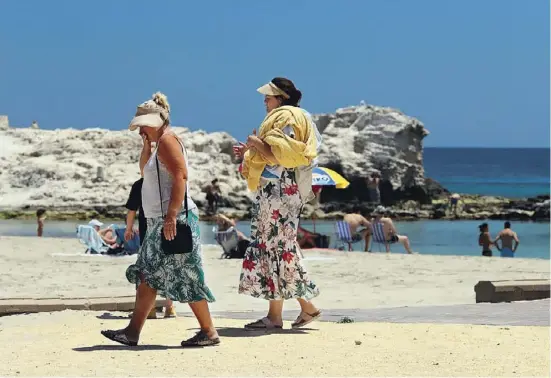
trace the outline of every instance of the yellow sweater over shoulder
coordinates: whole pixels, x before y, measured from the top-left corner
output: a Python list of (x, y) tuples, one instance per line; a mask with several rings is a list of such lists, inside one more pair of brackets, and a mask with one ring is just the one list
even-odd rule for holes
[[(312, 160), (317, 156), (317, 142), (310, 122), (305, 113), (300, 108), (292, 106), (283, 106), (273, 110), (267, 114), (260, 127), (258, 137), (270, 145), (272, 152), (280, 165), (286, 168), (294, 168), (311, 164)], [(257, 190), (260, 182), (261, 175), (266, 165), (269, 163), (261, 154), (254, 150), (248, 150), (245, 154), (242, 170), (242, 174), (247, 180), (248, 188), (252, 191)], [(286, 126), (292, 126), (295, 136), (294, 138), (287, 135), (282, 131)]]

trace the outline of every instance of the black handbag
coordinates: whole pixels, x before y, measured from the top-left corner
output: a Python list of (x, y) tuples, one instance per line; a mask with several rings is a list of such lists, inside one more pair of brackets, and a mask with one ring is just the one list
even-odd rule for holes
[[(167, 240), (164, 235), (163, 228), (161, 228), (161, 247), (164, 253), (168, 255), (181, 254), (189, 253), (193, 251), (193, 240), (192, 231), (189, 225), (178, 219), (176, 220), (176, 234), (174, 240)], [(163, 221), (165, 217), (162, 205), (163, 201), (161, 192), (160, 175), (158, 158), (156, 155), (156, 163), (158, 178), (161, 210)], [(188, 220), (188, 211), (187, 188), (187, 182), (184, 203), (185, 212), (186, 216), (186, 220)]]

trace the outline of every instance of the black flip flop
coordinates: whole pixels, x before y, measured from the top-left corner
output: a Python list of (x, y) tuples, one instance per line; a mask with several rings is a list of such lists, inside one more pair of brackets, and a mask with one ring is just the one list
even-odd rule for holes
[(105, 337), (111, 340), (124, 345), (129, 346), (137, 346), (137, 341), (133, 341), (129, 340), (124, 332), (124, 330), (105, 330), (100, 333)]
[(220, 340), (219, 337), (209, 338), (206, 332), (202, 331), (197, 332), (196, 335), (189, 339), (181, 342), (181, 346), (185, 348), (188, 347), (201, 347), (212, 346), (220, 344)]

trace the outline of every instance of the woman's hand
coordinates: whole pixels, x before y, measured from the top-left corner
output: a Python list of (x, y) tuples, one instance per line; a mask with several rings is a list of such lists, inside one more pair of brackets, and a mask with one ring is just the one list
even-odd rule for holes
[(259, 146), (262, 146), (263, 143), (261, 139), (255, 135), (249, 135), (247, 139), (246, 144), (248, 148), (252, 148), (259, 149)]
[(135, 233), (134, 229), (133, 228), (129, 228), (127, 227), (125, 231), (124, 236), (125, 241), (129, 241), (130, 240), (134, 237)]
[(168, 216), (168, 214), (165, 218), (163, 226), (163, 231), (165, 238), (166, 239), (170, 241), (175, 239), (177, 231), (176, 228), (176, 216)]
[(150, 151), (151, 149), (151, 142), (145, 133), (141, 133), (140, 135), (142, 138), (143, 143), (143, 147), (144, 149), (149, 148)]
[(253, 129), (253, 133), (247, 137), (246, 146), (249, 148), (253, 148), (258, 149), (263, 145), (263, 141), (258, 137), (256, 135), (256, 129)]
[(233, 152), (236, 157), (240, 159), (241, 157), (242, 159), (245, 153), (248, 149), (248, 146), (245, 144), (241, 142), (239, 142), (239, 145), (234, 145), (233, 148)]

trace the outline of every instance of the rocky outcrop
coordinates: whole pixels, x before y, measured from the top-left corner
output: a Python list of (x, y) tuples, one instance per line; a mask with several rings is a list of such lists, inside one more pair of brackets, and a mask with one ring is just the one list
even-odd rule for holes
[[(52, 130), (24, 129), (8, 129), (1, 132), (2, 150), (0, 154), (0, 208), (6, 210), (40, 206), (49, 208), (88, 209), (106, 208), (124, 205), (132, 182), (139, 178), (138, 159), (142, 142), (136, 133), (98, 129), (75, 130), (71, 129)], [(365, 199), (365, 177), (372, 168), (380, 171), (383, 179), (381, 187), (383, 201), (387, 202), (407, 198), (415, 199), (425, 203), (431, 199), (426, 188), (422, 160), (422, 140), (428, 133), (420, 122), (393, 109), (366, 105), (337, 109), (336, 114), (325, 114), (314, 116), (324, 140), (320, 156), (320, 164), (335, 168), (352, 181), (349, 189), (334, 191), (336, 201), (352, 198)], [(226, 211), (244, 214), (248, 212), (251, 194), (247, 192), (246, 185), (237, 172), (237, 163), (232, 156), (232, 145), (237, 142), (227, 132), (208, 133), (176, 127), (175, 131), (182, 137), (189, 151), (190, 160), (191, 194), (200, 206), (204, 205), (204, 195), (200, 190), (214, 178), (218, 178), (224, 197)]]
[[(125, 203), (132, 183), (140, 177), (138, 162), (141, 146), (141, 140), (136, 132), (96, 129), (76, 130), (72, 129), (56, 130), (27, 129), (8, 129), (0, 134), (2, 149), (0, 156), (0, 209), (12, 210), (38, 206), (50, 209), (80, 210), (119, 207)], [(222, 191), (229, 194), (225, 205), (246, 212), (250, 201), (245, 182), (239, 178), (232, 152), (232, 146), (236, 141), (227, 133), (206, 133), (202, 131), (190, 132), (187, 128), (176, 128), (175, 132), (184, 140), (190, 155), (190, 177), (194, 178), (189, 190), (200, 206), (205, 202), (200, 190), (214, 178), (218, 178)]]
[[(394, 218), (400, 220), (438, 219), (447, 220), (489, 220), (538, 221), (550, 222), (550, 203), (549, 196), (543, 196), (514, 201), (501, 197), (470, 195), (464, 195), (459, 205), (457, 214), (452, 213), (445, 198), (433, 200), (433, 204), (424, 204), (411, 200), (404, 201), (387, 208), (388, 214)], [(372, 214), (376, 206), (370, 203), (355, 201), (345, 203), (331, 202), (323, 203), (317, 207), (311, 206), (306, 206), (303, 212), (305, 217), (314, 217), (318, 219), (339, 219), (345, 214), (359, 210), (365, 216)]]
[(345, 176), (351, 183), (347, 190), (328, 189), (322, 192), (322, 201), (331, 199), (340, 202), (348, 202), (352, 200), (369, 201), (366, 179), (370, 172), (377, 171), (381, 173), (381, 201), (388, 206), (398, 201), (411, 199), (423, 203), (430, 203), (431, 197), (425, 182), (423, 163), (423, 140), (429, 133), (420, 121), (395, 109), (362, 104), (362, 105), (339, 109), (333, 114), (323, 114), (314, 116), (315, 121), (324, 139), (319, 160), (321, 165), (335, 170)]
[[(95, 216), (118, 218), (125, 214), (124, 206), (132, 183), (139, 178), (138, 160), (141, 148), (141, 140), (137, 133), (99, 129), (85, 129), (42, 130), (29, 128), (10, 128), (0, 131), (0, 217), (19, 217), (32, 214), (38, 207), (47, 208), (50, 217), (59, 219), (74, 218), (84, 219)], [(424, 177), (422, 142), (428, 133), (421, 122), (394, 109), (361, 104), (337, 110), (334, 114), (314, 115), (315, 120), (324, 139), (319, 158), (320, 165), (332, 168), (341, 173), (351, 182), (349, 188), (343, 190), (326, 187), (322, 193), (322, 205), (316, 209), (312, 206), (305, 206), (305, 216), (334, 218), (359, 206), (368, 214), (375, 206), (365, 203), (368, 198), (365, 179), (372, 169), (382, 174), (381, 195), (383, 203), (393, 205), (393, 214), (402, 219), (453, 219), (446, 206), (448, 191), (436, 182)], [(201, 209), (206, 209), (205, 194), (201, 191), (213, 178), (218, 178), (223, 195), (222, 212), (234, 217), (248, 217), (252, 197), (239, 174), (232, 150), (236, 140), (227, 133), (195, 131), (175, 126), (174, 131), (185, 141), (190, 161), (191, 194)], [(509, 219), (549, 219), (549, 196), (518, 202), (493, 197), (465, 196), (459, 217), (465, 219), (483, 219), (495, 217)], [(3, 121), (7, 125), (7, 117), (0, 116), (0, 129)]]

